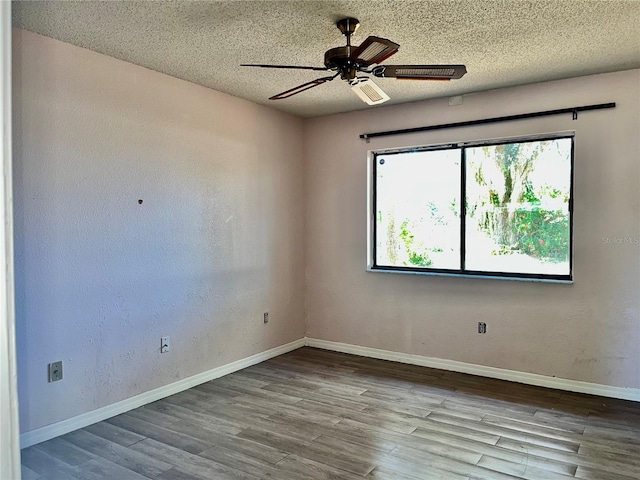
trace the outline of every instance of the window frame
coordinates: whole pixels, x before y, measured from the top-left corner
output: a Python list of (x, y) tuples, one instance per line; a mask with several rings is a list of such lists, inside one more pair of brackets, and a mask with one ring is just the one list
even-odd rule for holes
[[(370, 150), (367, 157), (368, 167), (368, 232), (367, 271), (373, 272), (449, 276), (458, 277), (529, 281), (540, 282), (573, 283), (574, 218), (574, 189), (575, 131), (491, 139), (448, 143), (400, 148)], [(557, 139), (571, 139), (569, 199), (568, 203), (569, 221), (569, 274), (545, 274), (475, 270), (465, 269), (466, 251), (466, 149), (469, 148), (541, 141), (559, 140)], [(460, 193), (461, 203), (459, 212), (460, 218), (460, 269), (422, 268), (407, 266), (398, 266), (378, 265), (376, 256), (377, 240), (377, 174), (378, 156), (439, 150), (460, 150)]]

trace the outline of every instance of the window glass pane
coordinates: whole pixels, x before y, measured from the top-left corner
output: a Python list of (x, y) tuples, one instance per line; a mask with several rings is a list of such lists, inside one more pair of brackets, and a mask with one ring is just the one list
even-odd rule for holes
[(514, 272), (528, 274), (570, 275), (570, 220), (569, 207), (570, 195), (572, 138), (466, 148), (466, 246), (465, 269), (492, 272)]
[(389, 266), (419, 268), (460, 269), (460, 191), (461, 151), (457, 149), (431, 151), (398, 153), (376, 156), (376, 262), (378, 266)]

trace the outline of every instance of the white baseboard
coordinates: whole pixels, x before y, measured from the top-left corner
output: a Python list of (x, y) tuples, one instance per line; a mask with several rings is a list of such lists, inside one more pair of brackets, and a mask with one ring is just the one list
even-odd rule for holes
[(21, 448), (25, 448), (101, 421), (215, 379), (305, 346), (410, 364), (539, 386), (563, 390), (636, 401), (640, 401), (640, 389), (618, 387), (547, 376), (467, 363), (458, 361), (422, 356), (311, 338), (303, 338), (289, 343), (201, 373), (89, 412), (24, 433), (20, 437)]
[(337, 342), (310, 338), (306, 338), (306, 345), (311, 347), (397, 362), (469, 374), (527, 384), (574, 392), (584, 393), (627, 400), (640, 401), (640, 389), (611, 386), (517, 371), (450, 360), (403, 353)]
[(43, 427), (25, 433), (20, 436), (21, 448), (25, 448), (101, 421), (180, 392), (209, 381), (248, 367), (299, 348), (305, 346), (305, 338), (297, 340), (233, 362), (192, 376), (178, 381), (89, 412)]

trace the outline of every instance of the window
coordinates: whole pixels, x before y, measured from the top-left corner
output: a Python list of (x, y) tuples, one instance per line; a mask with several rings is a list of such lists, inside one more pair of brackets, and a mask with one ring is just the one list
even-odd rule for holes
[(573, 136), (565, 136), (486, 142), (374, 152), (372, 158), (372, 212), (370, 223), (372, 235), (370, 269), (377, 270), (556, 280), (572, 280), (572, 196)]

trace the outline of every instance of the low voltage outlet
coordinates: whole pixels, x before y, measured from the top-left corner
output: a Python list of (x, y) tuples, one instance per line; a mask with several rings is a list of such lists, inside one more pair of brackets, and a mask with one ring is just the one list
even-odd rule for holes
[(63, 376), (62, 363), (62, 361), (57, 361), (59, 362), (54, 362), (49, 364), (49, 382), (53, 382), (57, 381), (62, 380)]

